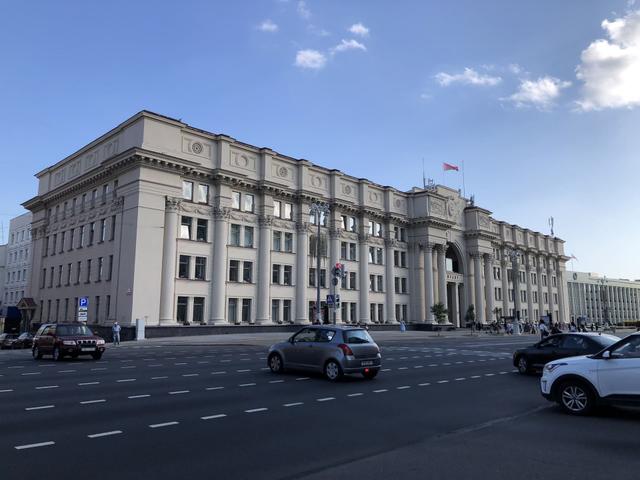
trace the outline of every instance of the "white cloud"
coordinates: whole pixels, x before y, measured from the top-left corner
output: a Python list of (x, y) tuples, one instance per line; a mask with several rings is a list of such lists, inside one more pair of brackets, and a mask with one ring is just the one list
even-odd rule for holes
[(631, 108), (640, 106), (640, 9), (614, 21), (603, 20), (602, 27), (607, 33), (608, 39), (598, 39), (591, 43), (581, 54), (581, 63), (576, 70), (576, 77), (583, 82), (582, 97), (577, 103), (582, 111), (599, 110), (610, 108)]
[(259, 30), (265, 32), (273, 33), (277, 32), (279, 28), (278, 25), (273, 22), (269, 19), (263, 21), (258, 27)]
[(438, 73), (435, 77), (436, 81), (442, 86), (448, 86), (455, 83), (467, 84), (468, 85), (493, 86), (498, 84), (503, 80), (499, 77), (492, 77), (494, 76), (480, 74), (471, 68), (465, 68), (463, 73), (459, 74), (450, 74), (443, 72)]
[(305, 50), (299, 50), (296, 55), (295, 65), (301, 68), (309, 69), (318, 70), (322, 69), (326, 64), (327, 59), (325, 55), (321, 52), (316, 50), (307, 49)]
[(354, 24), (349, 28), (349, 32), (353, 33), (352, 34), (364, 37), (368, 36), (369, 32), (369, 29), (359, 22), (359, 23)]
[(300, 0), (297, 4), (297, 9), (298, 15), (302, 18), (306, 20), (310, 18), (311, 17), (311, 13), (304, 0)]
[(331, 49), (331, 54), (333, 54), (350, 50), (358, 50), (366, 51), (366, 47), (361, 43), (353, 39), (346, 40), (342, 39), (341, 43)]
[(561, 90), (570, 86), (571, 82), (561, 80), (549, 76), (545, 76), (534, 80), (530, 80), (522, 79), (517, 92), (505, 99), (512, 102), (518, 107), (524, 107), (533, 106), (541, 110), (547, 110), (554, 106), (555, 100), (561, 95)]
[(515, 75), (519, 75), (524, 72), (523, 71), (522, 67), (518, 64), (511, 64), (508, 66), (508, 70), (513, 74)]

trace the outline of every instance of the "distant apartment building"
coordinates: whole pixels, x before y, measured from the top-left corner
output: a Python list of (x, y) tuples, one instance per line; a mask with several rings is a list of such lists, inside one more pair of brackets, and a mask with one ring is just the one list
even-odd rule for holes
[(0, 317), (4, 312), (5, 301), (4, 303), (4, 288), (6, 277), (5, 273), (6, 271), (6, 260), (7, 244), (3, 245), (0, 245)]
[(11, 218), (8, 238), (8, 242), (6, 246), (6, 267), (3, 275), (4, 283), (4, 289), (2, 292), (2, 300), (5, 307), (16, 306), (20, 299), (24, 297), (28, 292), (31, 270), (32, 253), (31, 221), (32, 217), (31, 213), (26, 213), (12, 219)]
[(604, 323), (621, 324), (640, 320), (640, 280), (633, 280), (611, 278), (595, 273), (567, 271), (567, 285), (569, 306), (571, 318), (577, 321), (579, 317), (589, 323), (606, 324)]

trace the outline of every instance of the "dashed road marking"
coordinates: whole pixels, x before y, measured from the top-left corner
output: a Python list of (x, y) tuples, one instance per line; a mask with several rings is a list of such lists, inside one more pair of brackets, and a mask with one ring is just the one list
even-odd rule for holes
[(284, 407), (288, 407), (299, 406), (304, 404), (304, 402), (295, 402), (291, 403), (283, 404)]
[(197, 373), (192, 373), (190, 374), (182, 374), (182, 377), (192, 377), (199, 376), (199, 374)]
[(132, 382), (137, 380), (133, 378), (131, 379), (122, 379), (116, 380), (116, 384), (117, 383)]
[(286, 382), (285, 381), (285, 380), (272, 380), (267, 383), (273, 384)]
[(309, 377), (299, 377), (294, 380), (299, 381), (309, 380), (311, 378)]
[(252, 370), (248, 369), (240, 369), (235, 371), (238, 373), (244, 373), (249, 372)]
[(181, 390), (177, 391), (173, 391), (167, 393), (170, 395), (172, 395), (185, 394), (191, 392), (188, 390)]
[(167, 422), (156, 424), (152, 424), (148, 426), (151, 428), (161, 428), (169, 426), (171, 426), (179, 424), (180, 423), (176, 421), (170, 421), (172, 422)]
[(98, 381), (94, 381), (92, 382), (84, 382), (76, 384), (79, 386), (96, 385), (101, 383)]
[(316, 401), (321, 402), (323, 402), (335, 400), (335, 397), (326, 397), (322, 398), (316, 399)]
[(388, 389), (377, 389), (379, 390), (374, 390), (373, 393), (383, 393), (388, 391)]
[(240, 384), (237, 386), (242, 387), (256, 386), (256, 383), (246, 383), (244, 384)]
[(167, 379), (169, 377), (167, 376), (153, 376), (155, 377), (151, 377), (151, 380), (163, 379)]
[(54, 445), (56, 443), (52, 441), (46, 441), (48, 442), (42, 442), (33, 444), (21, 445), (13, 447), (17, 450), (36, 448), (46, 446)]
[(121, 434), (124, 433), (120, 430), (116, 430), (112, 431), (104, 432), (94, 434), (90, 434), (86, 436), (91, 439), (92, 439)]
[(59, 386), (57, 385), (48, 385), (46, 386), (39, 386), (34, 388), (37, 390), (41, 390), (48, 389), (59, 388)]
[(447, 383), (450, 381), (448, 380), (441, 380), (436, 382), (439, 384)]
[(28, 407), (24, 409), (27, 411), (30, 411), (46, 409), (54, 408), (56, 406), (54, 405), (45, 405), (43, 406)]
[(211, 391), (224, 389), (226, 387), (221, 386), (218, 386), (214, 387), (208, 387), (204, 389), (207, 391)]
[(267, 409), (269, 408), (262, 407), (261, 408), (257, 408), (245, 410), (245, 413), (255, 413), (265, 411), (269, 410)]
[(201, 417), (202, 420), (208, 420), (222, 418), (226, 417), (226, 414), (217, 414), (213, 415), (205, 416)]
[(395, 388), (398, 390), (402, 390), (411, 388), (410, 386), (406, 385), (405, 386), (401, 386)]
[(0, 390), (0, 393), (7, 393), (15, 391), (12, 389), (2, 389), (4, 390)]
[(134, 399), (147, 398), (151, 396), (150, 394), (141, 394), (139, 395), (134, 395), (126, 397), (129, 399)]
[(94, 404), (99, 403), (105, 403), (106, 401), (106, 399), (98, 399), (94, 400), (91, 400), (78, 402), (82, 405)]

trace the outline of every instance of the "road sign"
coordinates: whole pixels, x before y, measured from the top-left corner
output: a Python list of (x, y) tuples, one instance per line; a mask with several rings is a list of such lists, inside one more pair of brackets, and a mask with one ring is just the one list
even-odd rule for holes
[(334, 304), (334, 295), (329, 294), (326, 298), (328, 299), (326, 301), (328, 306), (333, 306)]
[(81, 321), (87, 321), (88, 317), (88, 312), (86, 311), (79, 311), (78, 314), (78, 320)]
[(78, 306), (81, 307), (87, 308), (89, 304), (89, 298), (87, 297), (80, 297)]

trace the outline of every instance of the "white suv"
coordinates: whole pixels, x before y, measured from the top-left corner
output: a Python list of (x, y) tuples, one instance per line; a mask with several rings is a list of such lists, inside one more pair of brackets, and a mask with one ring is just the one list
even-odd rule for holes
[(548, 400), (558, 402), (568, 414), (587, 415), (596, 405), (614, 404), (640, 406), (640, 333), (635, 333), (613, 344), (595, 355), (574, 357), (551, 362), (545, 365), (541, 382), (541, 393)]

